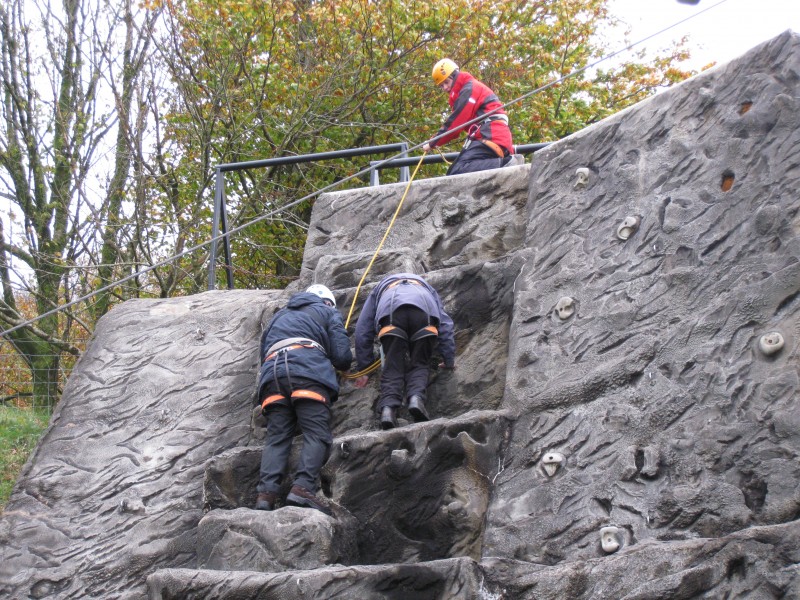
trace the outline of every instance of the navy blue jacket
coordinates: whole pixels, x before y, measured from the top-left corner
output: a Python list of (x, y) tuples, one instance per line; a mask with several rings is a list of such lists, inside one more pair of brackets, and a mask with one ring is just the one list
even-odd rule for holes
[(268, 350), (272, 345), (285, 339), (299, 337), (311, 339), (323, 347), (324, 351), (314, 348), (301, 348), (288, 351), (285, 356), (288, 360), (290, 378), (302, 377), (319, 383), (330, 389), (332, 402), (337, 397), (339, 388), (334, 368), (344, 371), (349, 369), (353, 358), (348, 337), (343, 324), (342, 317), (336, 309), (327, 305), (318, 295), (303, 292), (292, 295), (286, 307), (276, 313), (263, 333), (261, 340), (260, 355), (262, 363), (259, 380), (259, 391), (266, 384), (272, 381), (276, 373), (278, 378), (283, 379), (286, 373), (286, 365), (283, 355), (264, 362)]
[[(385, 276), (371, 292), (362, 309), (356, 325), (355, 336), (356, 357), (358, 370), (364, 369), (374, 361), (373, 342), (380, 328), (379, 323), (381, 319), (390, 315), (396, 309), (404, 305), (412, 305), (425, 311), (439, 330), (438, 341), (441, 354), (447, 367), (455, 366), (455, 347), (453, 321), (444, 309), (440, 298), (435, 289), (419, 276), (407, 273)], [(403, 284), (387, 289), (392, 282), (407, 279), (418, 281), (422, 285)]]

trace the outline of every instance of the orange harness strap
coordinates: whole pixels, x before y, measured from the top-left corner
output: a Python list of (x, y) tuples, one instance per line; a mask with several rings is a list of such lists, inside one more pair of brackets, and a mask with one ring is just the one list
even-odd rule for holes
[(422, 283), (416, 280), (412, 279), (401, 279), (394, 281), (387, 285), (386, 290), (391, 289), (401, 284), (406, 283), (419, 286), (423, 285)]
[(261, 406), (262, 411), (270, 404), (282, 400), (286, 397), (280, 394), (275, 394), (267, 397), (262, 401)]
[(386, 325), (379, 330), (378, 337), (379, 339), (386, 335), (394, 335), (398, 337), (406, 338), (407, 337), (404, 331), (400, 330), (397, 326), (391, 325)]
[[(322, 402), (326, 402), (326, 398), (322, 395), (314, 391), (302, 389), (299, 389), (292, 392), (291, 397), (293, 399), (299, 399), (304, 398)], [(262, 412), (269, 404), (286, 399), (286, 396), (279, 394), (274, 394), (267, 397), (262, 401), (261, 406)]]
[(482, 143), (488, 147), (492, 150), (501, 158), (505, 158), (505, 153), (501, 147), (497, 144), (489, 140), (482, 139), (477, 140)]
[(316, 392), (309, 390), (302, 389), (298, 389), (293, 391), (291, 395), (292, 399), (296, 399), (303, 398), (310, 399), (322, 402), (326, 402), (326, 398), (322, 395)]
[(411, 342), (415, 342), (428, 337), (438, 337), (438, 330), (434, 325), (429, 325), (419, 330), (412, 335), (410, 339)]

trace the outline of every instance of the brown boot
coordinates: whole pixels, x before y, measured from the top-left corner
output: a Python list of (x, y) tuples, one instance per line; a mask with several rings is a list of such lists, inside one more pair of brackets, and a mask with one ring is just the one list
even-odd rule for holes
[(255, 506), (256, 510), (272, 511), (274, 508), (278, 497), (276, 493), (270, 492), (257, 493), (258, 494)]
[(325, 502), (310, 491), (305, 488), (295, 484), (291, 489), (286, 499), (286, 504), (294, 506), (312, 508), (320, 511), (329, 516), (333, 516), (333, 512)]

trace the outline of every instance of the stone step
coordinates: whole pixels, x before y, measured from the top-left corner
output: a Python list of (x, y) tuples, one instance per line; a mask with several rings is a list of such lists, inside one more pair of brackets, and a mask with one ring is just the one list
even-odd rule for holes
[(289, 600), (315, 598), (356, 598), (363, 600), (394, 598), (406, 600), (424, 599), (473, 600), (477, 598), (489, 600), (502, 598), (501, 592), (487, 581), (480, 566), (473, 560), (465, 558), (431, 561), (423, 564), (390, 564), (367, 566), (330, 566), (321, 569), (275, 573), (181, 569), (159, 569), (146, 578), (150, 600), (189, 600), (213, 598), (217, 600), (238, 600), (248, 598)]
[(337, 510), (335, 518), (316, 510), (288, 506), (274, 511), (258, 511), (246, 508), (231, 510), (212, 510), (198, 523), (197, 540), (198, 566), (204, 570), (278, 572), (291, 570), (320, 568), (332, 564), (353, 564), (357, 560), (356, 532), (357, 524), (354, 518), (342, 510)]
[[(479, 558), (487, 507), (494, 477), (502, 467), (502, 451), (508, 435), (511, 416), (501, 411), (473, 411), (455, 419), (440, 419), (390, 430), (347, 435), (335, 439), (330, 457), (321, 474), (322, 492), (336, 510), (337, 519), (330, 519), (309, 509), (283, 508), (266, 517), (248, 508), (254, 506), (261, 450), (257, 447), (233, 448), (208, 462), (204, 484), (204, 503), (207, 510), (212, 510), (201, 523), (200, 538), (207, 538), (201, 559), (206, 566), (223, 567), (234, 553), (225, 542), (215, 555), (214, 547), (234, 529), (241, 548), (235, 551), (256, 566), (284, 559), (267, 559), (261, 554), (284, 543), (266, 534), (265, 523), (273, 520), (295, 536), (295, 545), (301, 548), (324, 529), (333, 535), (355, 536), (355, 551), (334, 549), (315, 559), (326, 565), (333, 559), (352, 564), (411, 563), (458, 557)], [(309, 519), (308, 529), (291, 524), (298, 514)], [(338, 526), (313, 524), (321, 518), (342, 521)]]

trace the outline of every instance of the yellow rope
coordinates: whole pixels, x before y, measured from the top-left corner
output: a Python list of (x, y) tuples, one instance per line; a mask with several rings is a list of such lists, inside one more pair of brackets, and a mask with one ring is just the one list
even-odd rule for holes
[(446, 159), (445, 155), (441, 150), (441, 149), (437, 147), (435, 149), (439, 154), (441, 158), (445, 164), (449, 165), (452, 163)]
[[(360, 290), (376, 258), (389, 234), (396, 219), (399, 213), (412, 183), (420, 167), (427, 152), (424, 151), (407, 185), (395, 212), (380, 243), (373, 255), (358, 284), (345, 324), (345, 330), (348, 327), (353, 313)], [(380, 365), (380, 360), (378, 359), (371, 365), (361, 371), (354, 373), (341, 373), (345, 379), (355, 379), (363, 375), (366, 375), (376, 370)]]

